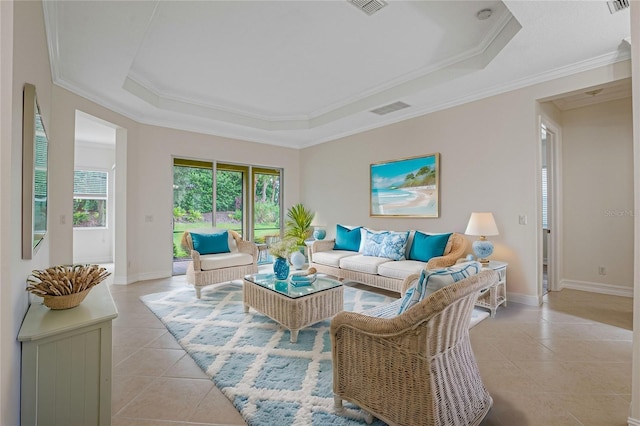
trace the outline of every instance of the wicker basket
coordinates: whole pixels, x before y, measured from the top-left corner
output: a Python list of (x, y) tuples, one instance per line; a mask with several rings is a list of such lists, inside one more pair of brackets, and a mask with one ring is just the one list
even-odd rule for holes
[(44, 305), (53, 310), (60, 310), (72, 308), (78, 306), (85, 298), (91, 289), (91, 288), (86, 289), (86, 290), (76, 293), (69, 294), (60, 296), (46, 295), (43, 296), (44, 301)]

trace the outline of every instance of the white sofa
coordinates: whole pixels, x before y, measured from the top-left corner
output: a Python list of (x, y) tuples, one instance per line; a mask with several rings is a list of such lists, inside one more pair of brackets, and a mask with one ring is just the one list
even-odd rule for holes
[[(194, 285), (197, 299), (201, 296), (201, 288), (205, 286), (242, 278), (246, 275), (258, 272), (258, 246), (252, 242), (243, 240), (237, 232), (218, 228), (200, 228), (184, 231), (181, 242), (183, 247), (189, 251), (192, 259), (187, 268), (187, 282)], [(202, 254), (195, 250), (191, 233), (204, 234), (219, 234), (227, 231), (229, 252), (210, 254)]]
[[(406, 255), (404, 259), (396, 260), (386, 257), (366, 255), (362, 243), (357, 251), (349, 250), (334, 250), (336, 240), (317, 240), (312, 243), (310, 251), (310, 266), (314, 267), (319, 272), (334, 276), (342, 280), (350, 280), (401, 293), (404, 280), (411, 275), (419, 273), (424, 269), (437, 269), (453, 265), (467, 251), (467, 242), (463, 235), (456, 233), (451, 233), (442, 256), (431, 257), (428, 261), (411, 260), (409, 255), (415, 231), (410, 231), (406, 246)], [(435, 235), (439, 234), (431, 234), (422, 232), (422, 234)], [(382, 231), (372, 231), (378, 233)]]

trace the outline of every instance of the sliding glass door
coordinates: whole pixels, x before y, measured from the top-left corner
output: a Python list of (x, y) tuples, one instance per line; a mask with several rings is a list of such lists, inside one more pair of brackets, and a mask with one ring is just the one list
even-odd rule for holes
[(282, 213), (281, 186), (281, 170), (251, 166), (182, 159), (174, 159), (174, 174), (173, 231), (174, 274), (184, 273), (184, 262), (190, 255), (181, 246), (181, 236), (185, 230), (196, 228), (217, 227), (236, 231), (246, 240), (251, 240), (260, 244), (279, 239), (281, 232)]
[(280, 170), (275, 169), (257, 168), (253, 168), (253, 210), (253, 241), (257, 243), (265, 243), (268, 237), (280, 237), (281, 210), (280, 177)]
[(173, 208), (173, 251), (174, 261), (189, 258), (190, 254), (185, 251), (180, 242), (182, 234), (186, 229), (213, 227), (213, 172), (212, 163), (189, 160), (174, 159), (174, 176), (173, 191), (174, 195)]

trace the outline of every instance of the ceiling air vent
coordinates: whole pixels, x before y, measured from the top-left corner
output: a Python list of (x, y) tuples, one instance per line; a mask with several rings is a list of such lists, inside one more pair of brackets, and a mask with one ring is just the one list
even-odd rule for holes
[(348, 2), (352, 4), (364, 12), (368, 15), (371, 15), (378, 11), (388, 4), (384, 0), (348, 0)]
[(618, 12), (625, 9), (629, 8), (630, 5), (629, 0), (612, 0), (607, 2), (607, 4), (609, 8), (611, 14)]
[(392, 103), (369, 111), (379, 115), (385, 115), (395, 111), (409, 107), (411, 106), (401, 101), (397, 101), (397, 102)]

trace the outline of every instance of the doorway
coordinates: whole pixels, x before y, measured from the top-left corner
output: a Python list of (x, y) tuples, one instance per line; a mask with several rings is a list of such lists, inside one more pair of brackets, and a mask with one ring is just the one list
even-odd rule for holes
[(551, 121), (542, 116), (539, 129), (540, 139), (541, 165), (540, 193), (541, 197), (540, 207), (541, 226), (540, 233), (542, 252), (540, 270), (540, 281), (539, 286), (542, 297), (549, 291), (557, 290), (558, 269), (559, 237), (559, 183), (559, 171), (558, 167), (559, 161), (559, 128)]

